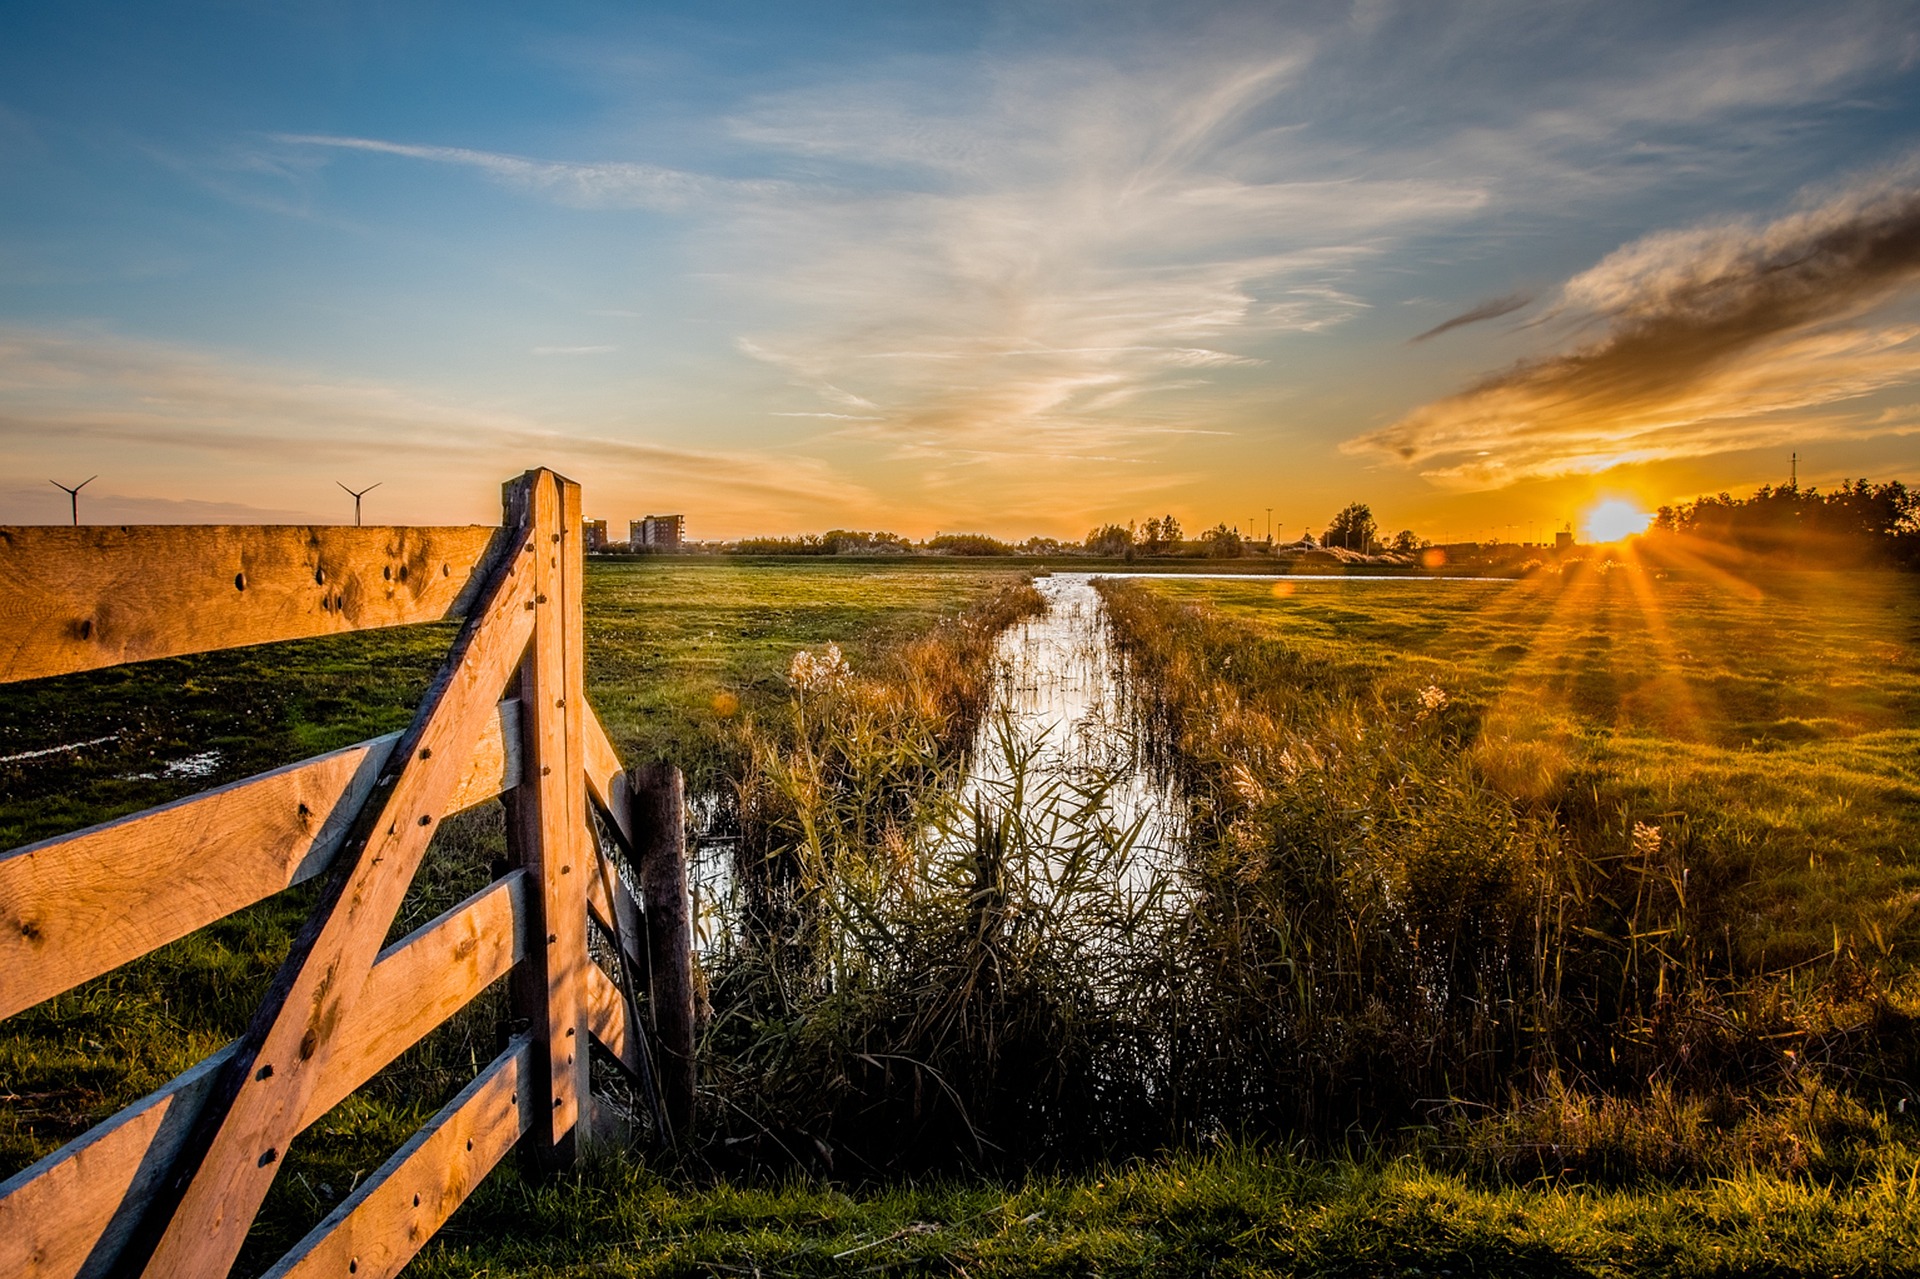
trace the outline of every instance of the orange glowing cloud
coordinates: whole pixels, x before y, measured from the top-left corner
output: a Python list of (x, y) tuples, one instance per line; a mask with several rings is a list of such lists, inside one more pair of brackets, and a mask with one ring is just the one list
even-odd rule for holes
[(1766, 226), (1731, 224), (1654, 235), (1624, 247), (1565, 285), (1553, 315), (1605, 322), (1603, 336), (1573, 349), (1523, 362), (1346, 444), (1346, 452), (1379, 454), (1419, 467), (1427, 477), (1451, 486), (1481, 488), (1531, 477), (1599, 472), (1611, 467), (1822, 438), (1856, 438), (1886, 429), (1875, 415), (1832, 408), (1886, 388), (1920, 381), (1920, 326), (1886, 313), (1920, 281), (1920, 177), (1912, 168), (1865, 182)]

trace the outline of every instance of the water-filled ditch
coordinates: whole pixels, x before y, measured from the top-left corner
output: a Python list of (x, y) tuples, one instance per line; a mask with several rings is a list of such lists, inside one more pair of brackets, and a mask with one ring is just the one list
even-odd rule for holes
[[(1099, 594), (1092, 585), (1095, 576), (1152, 576), (1127, 573), (1060, 573), (1035, 579), (1049, 609), (1010, 628), (996, 640), (991, 701), (967, 754), (951, 807), (922, 833), (931, 844), (957, 853), (977, 837), (978, 822), (1012, 818), (1022, 827), (1018, 842), (1027, 850), (1059, 848), (1064, 858), (1098, 844), (1102, 873), (1119, 875), (1121, 891), (1174, 881), (1184, 836), (1185, 811), (1165, 768), (1158, 767)], [(734, 868), (738, 839), (731, 831), (731, 806), (716, 796), (695, 796), (693, 802), (697, 830), (691, 876), (701, 945), (710, 948), (737, 917)], [(1357, 577), (1337, 575), (1288, 575), (1288, 580), (1381, 583), (1436, 580), (1431, 577)], [(1180, 574), (1264, 581), (1269, 574)]]
[[(1059, 574), (1036, 579), (1035, 586), (1049, 604), (1046, 612), (1011, 626), (996, 641), (990, 699), (948, 808), (923, 831), (924, 839), (952, 850), (975, 838), (975, 821), (1015, 819), (1024, 829), (1023, 843), (1074, 845), (1094, 829), (1109, 849), (1104, 861), (1125, 876), (1144, 878), (1174, 855), (1181, 838), (1180, 808), (1161, 774), (1152, 767), (1092, 574)], [(702, 947), (712, 947), (738, 917), (734, 869), (738, 841), (729, 804), (712, 795), (692, 797), (696, 834), (691, 880)]]

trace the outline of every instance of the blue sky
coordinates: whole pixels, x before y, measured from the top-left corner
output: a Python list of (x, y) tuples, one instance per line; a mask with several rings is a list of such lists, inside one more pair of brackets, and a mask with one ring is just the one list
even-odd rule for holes
[(569, 6), (7, 5), (0, 68), (0, 522), (62, 519), (67, 499), (44, 482), (99, 473), (87, 511), (100, 520), (340, 520), (350, 505), (332, 484), (380, 482), (368, 518), (390, 522), (491, 521), (501, 478), (547, 464), (581, 479), (596, 514), (686, 511), (695, 537), (844, 526), (1080, 535), (1093, 523), (1172, 512), (1189, 525), (1319, 526), (1349, 499), (1434, 537), (1555, 524), (1608, 495), (1650, 504), (1780, 478), (1797, 450), (1803, 479), (1920, 477), (1920, 15), (1911, 4), (1360, 3), (1314, 5)]

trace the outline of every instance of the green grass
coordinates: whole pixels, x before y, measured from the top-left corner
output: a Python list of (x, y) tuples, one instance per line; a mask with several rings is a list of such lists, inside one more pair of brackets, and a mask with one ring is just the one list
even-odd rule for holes
[(958, 617), (992, 588), (1025, 576), (1014, 569), (941, 562), (858, 564), (801, 561), (747, 562), (665, 558), (596, 562), (590, 567), (586, 610), (588, 694), (611, 737), (629, 763), (660, 756), (681, 765), (693, 790), (710, 789), (738, 776), (743, 760), (731, 721), (743, 716), (765, 719), (783, 714), (789, 690), (785, 677), (794, 652), (837, 642), (856, 671), (864, 674), (881, 655), (946, 618)]
[(1844, 1179), (1903, 1123), (1920, 1057), (1920, 898), (1919, 692), (1912, 643), (1920, 613), (1911, 578), (1890, 573), (1689, 577), (1650, 565), (1551, 573), (1516, 582), (1269, 583), (1126, 580), (1102, 587), (1156, 736), (1181, 776), (1195, 815), (1196, 931), (1186, 958), (1207, 1015), (1174, 1056), (1194, 1059), (1188, 1106), (1225, 1124), (1329, 1137), (1355, 1124), (1382, 1135), (1409, 1123), (1443, 1132), (1434, 1157), (1477, 1174), (1708, 1178), (1755, 1167)]
[(956, 1275), (1567, 1276), (1908, 1275), (1920, 1272), (1920, 1181), (1909, 1149), (1845, 1191), (1763, 1175), (1738, 1176), (1698, 1187), (1610, 1190), (1564, 1185), (1480, 1188), (1406, 1160), (1304, 1159), (1232, 1145), (1209, 1155), (1179, 1155), (1068, 1178), (1032, 1177), (1006, 1182), (899, 1183), (850, 1193), (818, 1182), (687, 1186), (623, 1162), (605, 1162), (538, 1189), (505, 1175), (490, 1182), (414, 1265), (419, 1276), (756, 1275), (767, 1277), (861, 1273)]
[(1519, 799), (1542, 798), (1585, 785), (1647, 822), (1681, 821), (1739, 862), (1749, 919), (1733, 961), (1748, 968), (1802, 962), (1833, 951), (1835, 938), (1869, 956), (1911, 965), (1920, 936), (1920, 595), (1909, 574), (1775, 572), (1749, 580), (1623, 570), (1510, 581), (1286, 584), (1157, 580), (1153, 593), (1181, 606), (1198, 606), (1253, 637), (1281, 644), (1309, 665), (1432, 684), (1448, 693), (1451, 722), (1471, 728), (1473, 758), (1491, 784)]

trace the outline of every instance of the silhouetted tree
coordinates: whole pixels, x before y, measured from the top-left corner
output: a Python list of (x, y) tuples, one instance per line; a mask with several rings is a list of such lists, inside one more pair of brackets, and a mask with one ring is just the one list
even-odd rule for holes
[(1203, 531), (1200, 535), (1200, 540), (1205, 544), (1208, 556), (1214, 558), (1236, 558), (1244, 554), (1244, 544), (1240, 534), (1235, 530), (1231, 530), (1222, 522), (1212, 529)]
[(1655, 535), (1685, 535), (1738, 548), (1753, 554), (1781, 556), (1813, 555), (1825, 559), (1878, 554), (1906, 562), (1920, 562), (1920, 496), (1899, 481), (1874, 484), (1864, 479), (1843, 483), (1824, 495), (1817, 487), (1763, 486), (1748, 497), (1737, 498), (1725, 493), (1674, 506), (1660, 507), (1649, 529)]
[(1132, 548), (1133, 533), (1131, 529), (1113, 523), (1090, 531), (1085, 542), (1086, 549), (1093, 554), (1113, 556), (1125, 555)]
[(1176, 518), (1169, 514), (1162, 517), (1149, 518), (1141, 528), (1141, 536), (1137, 545), (1145, 554), (1158, 554), (1167, 552), (1176, 548), (1181, 535), (1181, 528)]
[(1338, 546), (1362, 552), (1371, 550), (1378, 527), (1368, 504), (1355, 502), (1342, 509), (1333, 519), (1322, 540), (1325, 546)]
[(985, 534), (942, 534), (928, 540), (924, 545), (929, 550), (944, 554), (966, 556), (988, 556), (1009, 554), (1012, 548), (1005, 543)]

